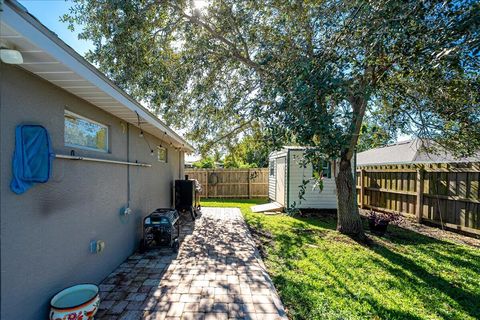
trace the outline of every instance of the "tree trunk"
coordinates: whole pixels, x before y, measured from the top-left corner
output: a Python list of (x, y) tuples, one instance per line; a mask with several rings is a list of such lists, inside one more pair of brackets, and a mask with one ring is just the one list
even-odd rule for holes
[[(349, 98), (353, 112), (353, 116), (349, 131), (350, 135), (347, 147), (341, 153), (338, 174), (335, 179), (337, 191), (337, 230), (342, 233), (349, 235), (361, 241), (366, 239), (363, 229), (362, 223), (357, 205), (355, 200), (356, 194), (356, 184), (353, 179), (351, 160), (354, 154), (360, 131), (367, 105), (367, 100), (364, 95), (352, 94)], [(363, 84), (358, 92), (364, 92)]]
[(339, 172), (335, 179), (337, 191), (337, 230), (342, 233), (352, 236), (359, 240), (364, 240), (365, 237), (361, 220), (355, 199), (356, 195), (356, 187), (353, 178), (351, 160), (342, 157), (339, 164)]

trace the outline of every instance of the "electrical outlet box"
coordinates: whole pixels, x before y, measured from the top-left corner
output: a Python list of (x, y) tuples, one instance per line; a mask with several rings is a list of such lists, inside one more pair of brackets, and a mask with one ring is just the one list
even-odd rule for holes
[(102, 240), (94, 240), (90, 242), (90, 252), (93, 253), (100, 253), (104, 250), (105, 246), (105, 242)]
[(101, 240), (98, 240), (97, 243), (97, 253), (99, 253), (103, 251), (105, 247), (105, 242)]

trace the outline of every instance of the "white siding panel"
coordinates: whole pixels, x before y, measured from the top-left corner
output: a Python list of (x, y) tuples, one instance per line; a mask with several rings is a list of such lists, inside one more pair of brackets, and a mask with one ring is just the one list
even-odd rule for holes
[(287, 198), (286, 195), (287, 184), (286, 183), (287, 163), (287, 159), (286, 157), (276, 158), (276, 202), (277, 202), (283, 206), (285, 206)]
[[(276, 187), (276, 159), (272, 157), (269, 160), (269, 187), (268, 185), (269, 191), (269, 199), (273, 201), (277, 200), (276, 199), (276, 193), (275, 195)], [(272, 169), (271, 165), (273, 165), (274, 174), (272, 175), (270, 175), (270, 170)]]
[[(270, 165), (270, 161), (273, 161), (274, 169), (274, 175), (272, 176), (269, 175), (269, 199), (273, 201), (277, 201), (276, 190), (277, 171), (276, 173), (277, 158), (286, 157), (288, 153), (287, 149), (284, 148), (277, 151), (272, 152), (269, 157), (269, 167)], [(285, 176), (286, 178), (287, 176), (287, 172)], [(285, 199), (286, 201), (286, 196)]]
[(325, 178), (323, 191), (321, 193), (318, 189), (312, 190), (313, 182), (309, 182), (307, 185), (306, 192), (304, 196), (305, 200), (299, 200), (299, 194), (300, 186), (303, 180), (306, 180), (312, 177), (312, 166), (308, 164), (306, 168), (304, 168), (300, 165), (298, 159), (302, 158), (303, 151), (291, 150), (290, 155), (290, 166), (289, 183), (290, 187), (289, 192), (289, 203), (291, 206), (295, 200), (297, 208), (303, 208), (333, 209), (337, 208), (336, 191), (335, 181), (334, 180), (332, 170), (332, 178)]

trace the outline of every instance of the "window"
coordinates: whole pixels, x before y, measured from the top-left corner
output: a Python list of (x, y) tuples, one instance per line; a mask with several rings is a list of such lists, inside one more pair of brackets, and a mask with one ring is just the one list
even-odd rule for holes
[(68, 146), (97, 151), (108, 152), (108, 127), (104, 125), (66, 110), (65, 109), (64, 126), (64, 133), (65, 145)]
[(312, 176), (316, 178), (320, 176), (320, 172), (322, 175), (322, 177), (327, 178), (331, 178), (331, 162), (326, 160), (320, 160), (318, 161), (313, 163), (313, 171)]
[(269, 163), (269, 167), (270, 169), (269, 174), (270, 176), (274, 176), (275, 174), (275, 169), (274, 167), (275, 163), (274, 161), (270, 161)]
[(167, 163), (167, 149), (164, 147), (157, 147), (157, 160), (160, 162)]

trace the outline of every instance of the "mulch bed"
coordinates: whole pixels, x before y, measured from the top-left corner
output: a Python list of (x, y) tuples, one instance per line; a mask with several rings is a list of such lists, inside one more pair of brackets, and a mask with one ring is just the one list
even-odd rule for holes
[[(410, 230), (429, 237), (439, 240), (445, 240), (454, 242), (460, 244), (468, 245), (480, 249), (480, 239), (470, 236), (463, 235), (458, 233), (440, 229), (442, 228), (428, 226), (423, 224), (420, 224), (406, 217), (404, 217), (397, 222), (394, 223), (394, 224), (404, 229)], [(368, 210), (360, 210), (360, 212), (363, 216), (367, 216), (369, 212)]]

